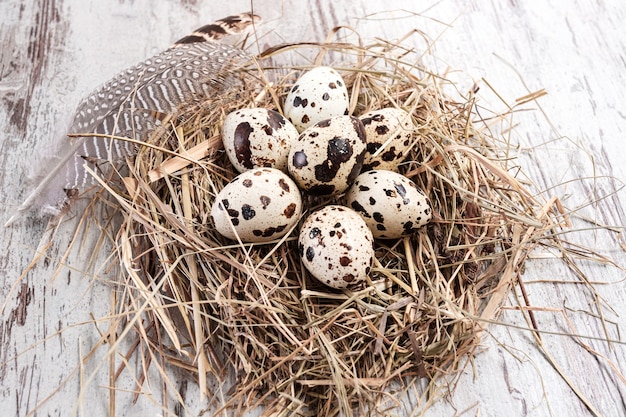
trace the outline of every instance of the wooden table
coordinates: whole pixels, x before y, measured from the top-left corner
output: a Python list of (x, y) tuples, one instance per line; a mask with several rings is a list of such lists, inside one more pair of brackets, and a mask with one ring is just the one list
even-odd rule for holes
[[(626, 195), (621, 189), (626, 178), (626, 70), (626, 3), (553, 0), (548, 2), (444, 0), (440, 2), (372, 1), (283, 2), (266, 0), (186, 1), (6, 0), (0, 3), (0, 117), (3, 203), (0, 219), (8, 219), (28, 188), (27, 179), (38, 159), (58, 141), (79, 99), (120, 70), (158, 52), (189, 31), (216, 18), (251, 9), (265, 18), (258, 31), (270, 34), (260, 42), (322, 40), (335, 25), (352, 25), (366, 38), (396, 39), (417, 28), (434, 41), (425, 59), (435, 72), (446, 73), (464, 92), (478, 82), (483, 106), (501, 111), (526, 94), (543, 89), (549, 94), (515, 114), (511, 141), (519, 144), (520, 162), (527, 177), (549, 196), (558, 196), (571, 212), (574, 226), (566, 238), (626, 265), (624, 229)], [(423, 415), (506, 416), (626, 416), (626, 347), (623, 340), (626, 292), (624, 271), (607, 264), (574, 259), (577, 265), (595, 285), (593, 293), (558, 259), (541, 249), (534, 253), (523, 277), (542, 334), (543, 345), (538, 347), (512, 293), (500, 319), (484, 337), (484, 348), (464, 370), (453, 393)], [(4, 305), (0, 330), (0, 416), (109, 415), (108, 372), (98, 372), (90, 379), (107, 348), (100, 348), (84, 366), (77, 366), (99, 337), (93, 318), (106, 317), (111, 289), (83, 272), (96, 236), (85, 236), (84, 248), (61, 259), (75, 226), (71, 220), (62, 226), (50, 251), (25, 277), (19, 275), (28, 266), (46, 226), (46, 220), (32, 217), (13, 227), (0, 229), (0, 301)], [(181, 415), (173, 396), (154, 404), (144, 394), (132, 405), (132, 379), (117, 385), (116, 415)], [(203, 409), (195, 384), (173, 373), (189, 415), (200, 415)], [(160, 399), (159, 384), (144, 383), (144, 389)], [(406, 41), (424, 50), (427, 44), (416, 34)], [(409, 399), (400, 414), (419, 415)]]

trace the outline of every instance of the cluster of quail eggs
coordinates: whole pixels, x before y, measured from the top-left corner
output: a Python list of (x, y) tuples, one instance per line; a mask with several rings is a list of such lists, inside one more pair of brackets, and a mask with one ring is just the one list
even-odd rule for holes
[(328, 67), (316, 67), (301, 76), (287, 95), (284, 107), (284, 116), (273, 110), (262, 108), (242, 108), (227, 115), (222, 126), (222, 137), (226, 154), (239, 174), (219, 192), (212, 206), (211, 215), (216, 230), (225, 237), (243, 242), (258, 243), (278, 240), (297, 228), (303, 211), (302, 193), (312, 196), (343, 196), (344, 205), (328, 205), (309, 214), (299, 228), (298, 251), (304, 265), (315, 278), (332, 288), (344, 288), (362, 281), (369, 275), (374, 259), (374, 239), (393, 239), (409, 235), (430, 221), (432, 212), (428, 198), (412, 181), (398, 172), (398, 166), (406, 157), (412, 141), (414, 126), (408, 113), (398, 108), (385, 108), (367, 113), (358, 118), (349, 115), (349, 95), (344, 81), (337, 71)]

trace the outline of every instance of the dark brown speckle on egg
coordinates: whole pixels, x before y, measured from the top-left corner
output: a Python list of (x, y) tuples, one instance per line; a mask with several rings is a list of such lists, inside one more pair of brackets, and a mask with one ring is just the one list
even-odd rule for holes
[(381, 154), (381, 158), (383, 161), (390, 162), (396, 159), (396, 148), (394, 147), (390, 147), (390, 149), (386, 151)]
[(353, 200), (351, 204), (351, 208), (355, 210), (356, 212), (361, 213), (361, 215), (368, 218), (371, 217), (371, 216), (367, 210), (356, 200)]
[(340, 256), (340, 262), (341, 266), (345, 267), (351, 264), (352, 263), (352, 259), (346, 256), (342, 256), (341, 258)]
[(384, 135), (388, 133), (389, 131), (389, 127), (385, 125), (378, 125), (375, 130), (378, 135)]
[(300, 169), (308, 165), (307, 158), (306, 154), (302, 151), (298, 151), (294, 153), (292, 162), (294, 167), (298, 169)]
[(280, 178), (278, 182), (279, 186), (283, 191), (287, 192), (291, 191), (290, 190), (289, 184), (284, 180), (286, 179)]
[(369, 142), (371, 143), (367, 143), (366, 148), (367, 152), (371, 154), (374, 154), (382, 145), (381, 143), (373, 142)]
[(320, 236), (321, 235), (321, 231), (318, 227), (314, 227), (310, 230), (309, 234), (309, 238), (312, 239), (314, 239)]
[(288, 206), (285, 209), (283, 213), (286, 218), (289, 219), (294, 215), (297, 207), (295, 203), (293, 203)]
[(251, 125), (247, 122), (241, 122), (236, 128), (234, 134), (233, 142), (236, 157), (238, 162), (248, 169), (253, 169), (253, 164), (251, 160), (252, 154), (250, 147), (250, 136), (253, 132)]
[(255, 217), (256, 213), (254, 209), (249, 205), (248, 204), (244, 204), (241, 209), (241, 213), (244, 220), (249, 220)]
[(317, 123), (316, 126), (320, 128), (326, 128), (330, 126), (331, 124), (332, 119), (325, 119), (327, 120), (323, 120)]
[(410, 201), (407, 197), (406, 199), (406, 190), (402, 184), (394, 184), (394, 186), (398, 193), (402, 198), (403, 200), (403, 204), (407, 205), (408, 203), (409, 205)]
[(334, 138), (329, 141), (327, 147), (327, 159), (320, 164), (315, 166), (315, 179), (320, 182), (325, 183), (331, 182), (336, 176), (343, 163), (348, 162), (353, 154), (353, 149), (349, 140), (344, 138)]
[(354, 127), (354, 129), (357, 133), (358, 136), (362, 143), (367, 143), (367, 137), (365, 129), (363, 123), (359, 119), (355, 117), (351, 117), (352, 122)]
[(301, 106), (304, 107), (302, 98), (300, 96), (296, 96), (294, 99), (293, 103), (293, 107), (297, 108), (297, 107)]
[(358, 176), (363, 168), (363, 164), (365, 156), (365, 149), (363, 149), (363, 151), (356, 156), (354, 165), (353, 166), (349, 174), (348, 173), (347, 182), (348, 184), (352, 184)]
[(264, 132), (267, 136), (272, 136), (274, 132), (274, 129), (268, 124), (266, 125), (264, 125), (261, 127)]
[(286, 225), (282, 225), (274, 227), (269, 227), (264, 230), (262, 234), (263, 237), (270, 237), (277, 233), (279, 233), (283, 231), (286, 227)]
[(334, 164), (338, 164), (346, 162), (349, 160), (353, 153), (352, 145), (348, 139), (337, 137), (329, 141), (327, 149), (327, 156), (329, 161)]

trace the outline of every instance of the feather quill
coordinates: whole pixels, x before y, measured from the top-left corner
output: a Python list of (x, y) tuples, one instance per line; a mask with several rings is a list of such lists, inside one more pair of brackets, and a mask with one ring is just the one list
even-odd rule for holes
[(218, 42), (227, 36), (244, 33), (260, 18), (250, 12), (221, 19), (203, 27), (182, 38), (166, 50), (120, 73), (97, 89), (80, 102), (67, 133), (76, 136), (71, 142), (64, 138), (59, 155), (55, 157), (52, 165), (5, 225), (10, 225), (32, 209), (37, 208), (44, 213), (56, 216), (66, 210), (71, 202), (71, 197), (95, 183), (94, 179), (84, 167), (91, 161), (106, 161), (115, 163), (136, 152), (135, 146), (128, 141), (114, 140), (112, 136), (141, 140), (161, 124), (156, 114), (173, 114), (181, 107), (194, 102), (200, 102), (225, 91), (236, 83), (236, 78), (229, 75), (235, 67), (249, 61), (249, 55), (239, 48)]

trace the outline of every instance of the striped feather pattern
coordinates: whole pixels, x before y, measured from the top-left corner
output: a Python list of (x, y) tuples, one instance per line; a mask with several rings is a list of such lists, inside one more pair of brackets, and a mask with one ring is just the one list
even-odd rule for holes
[[(140, 140), (160, 125), (160, 121), (154, 116), (155, 112), (162, 114), (171, 114), (176, 112), (180, 106), (199, 102), (222, 92), (233, 85), (234, 80), (228, 76), (237, 62), (246, 62), (248, 57), (242, 50), (224, 44), (203, 42), (176, 46), (123, 72), (87, 97), (81, 104), (69, 132), (75, 134), (96, 133), (106, 135), (126, 137), (136, 140)], [(107, 138), (86, 136), (79, 151), (81, 157), (88, 157), (106, 161), (117, 161), (135, 152), (135, 146), (129, 142), (113, 140)], [(75, 159), (80, 167), (68, 170), (63, 188), (67, 189), (82, 188), (91, 184), (92, 179), (82, 168), (84, 159)]]
[(93, 133), (141, 140), (161, 124), (155, 114), (173, 114), (183, 106), (203, 101), (225, 91), (235, 85), (234, 69), (248, 62), (250, 56), (238, 48), (217, 42), (227, 35), (243, 33), (259, 20), (258, 16), (247, 13), (222, 19), (198, 29), (191, 34), (181, 39), (168, 49), (120, 73), (82, 100), (78, 106), (68, 133), (82, 135), (67, 147), (67, 152), (55, 159), (55, 164), (20, 207), (7, 224), (11, 223), (34, 205), (54, 214), (58, 213), (66, 205), (68, 196), (72, 196), (95, 182), (84, 168), (85, 162), (94, 160), (116, 162), (137, 151), (130, 142), (100, 137), (89, 136)]

